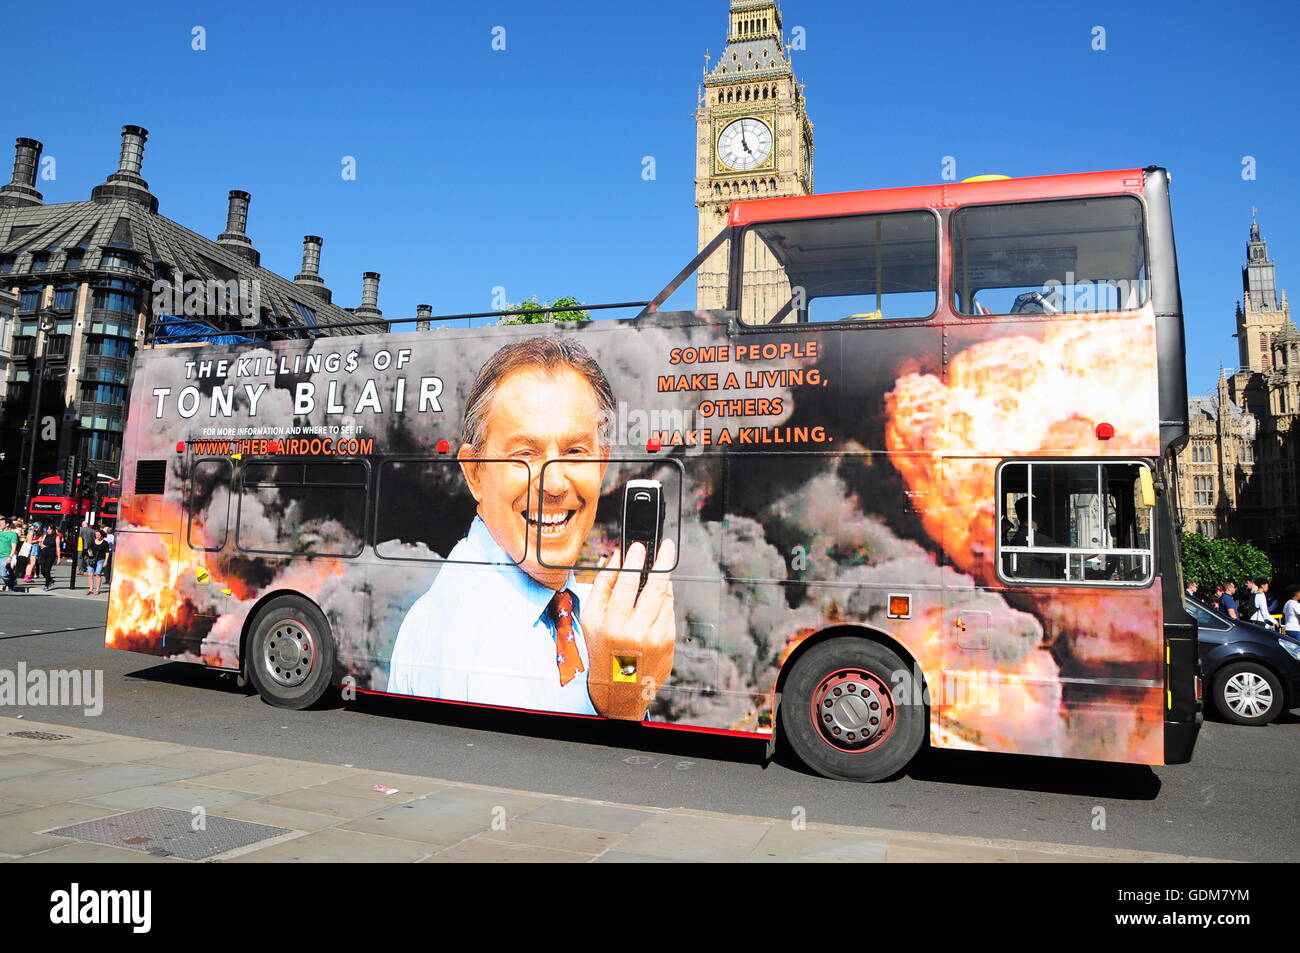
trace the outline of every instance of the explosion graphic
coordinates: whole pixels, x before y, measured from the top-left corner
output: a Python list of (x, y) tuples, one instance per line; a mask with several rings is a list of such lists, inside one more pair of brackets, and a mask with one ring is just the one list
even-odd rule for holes
[[(923, 509), (920, 520), (927, 534), (959, 568), (993, 591), (1005, 588), (996, 575), (996, 458), (1010, 456), (1154, 456), (1158, 453), (1155, 336), (1153, 320), (1147, 317), (1122, 320), (1087, 319), (1046, 323), (1042, 340), (1026, 335), (983, 341), (952, 358), (947, 384), (933, 375), (905, 374), (886, 398), (886, 441), (893, 462), (914, 494), (943, 502)], [(1089, 588), (1016, 590), (1015, 600), (1043, 622), (1045, 643), (1069, 660), (1072, 670), (1060, 673), (1084, 679), (1121, 676), (1161, 680), (1160, 580), (1148, 590), (1123, 592)], [(1130, 693), (1141, 697), (1126, 704), (1098, 697), (1065, 709), (1066, 722), (1079, 722), (1084, 707), (1094, 707), (1099, 723), (1083, 731), (1074, 725), (1071, 755), (1156, 763), (1161, 759), (1162, 691), (1157, 687)], [(1103, 420), (1114, 425), (1116, 437), (1104, 443), (1095, 436), (1095, 426)]]

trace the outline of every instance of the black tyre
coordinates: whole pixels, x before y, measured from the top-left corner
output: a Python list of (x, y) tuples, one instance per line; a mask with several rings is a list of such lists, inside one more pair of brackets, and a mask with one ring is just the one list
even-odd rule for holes
[(917, 674), (892, 650), (867, 638), (837, 637), (815, 645), (797, 660), (784, 685), (779, 718), (782, 730), (793, 751), (810, 768), (826, 777), (854, 781), (876, 781), (892, 778), (903, 771), (926, 742), (927, 714)]
[(252, 625), (245, 651), (245, 670), (251, 683), (266, 702), (277, 707), (304, 710), (320, 701), (332, 687), (335, 659), (335, 647), (327, 620), (315, 606), (302, 597), (286, 596), (274, 600), (259, 612)]
[(1284, 700), (1281, 682), (1268, 668), (1252, 662), (1239, 662), (1226, 665), (1215, 674), (1213, 684), (1213, 698), (1216, 709), (1225, 720), (1238, 725), (1257, 726), (1271, 723), (1281, 714)]

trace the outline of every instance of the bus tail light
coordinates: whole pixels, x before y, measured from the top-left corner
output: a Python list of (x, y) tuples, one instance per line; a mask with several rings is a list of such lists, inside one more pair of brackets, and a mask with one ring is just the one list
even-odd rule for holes
[(1201, 702), (1203, 699), (1203, 680), (1201, 675), (1197, 674), (1194, 678), (1195, 694), (1195, 698), (1197, 702)]
[(1115, 430), (1113, 425), (1107, 422), (1103, 422), (1096, 425), (1096, 435), (1098, 439), (1105, 440), (1112, 439), (1115, 435)]
[(450, 449), (450, 444), (448, 440), (444, 439), (438, 441), (436, 447), (436, 451), (441, 454), (449, 453)]
[(178, 441), (175, 445), (175, 451), (178, 453), (182, 453), (185, 451), (186, 445), (184, 441)]

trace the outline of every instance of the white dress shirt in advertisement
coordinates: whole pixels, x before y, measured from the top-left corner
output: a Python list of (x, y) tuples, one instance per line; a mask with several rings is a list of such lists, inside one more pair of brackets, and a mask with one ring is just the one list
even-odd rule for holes
[(536, 581), (516, 565), (492, 537), (482, 519), (476, 516), (466, 537), (455, 545), (429, 588), (406, 613), (393, 649), (387, 691), (394, 694), (566, 713), (596, 714), (587, 689), (588, 656), (581, 627), (581, 605), (591, 586), (577, 584), (571, 572), (565, 586), (575, 597), (575, 637), (584, 669), (565, 685), (559, 684), (555, 627), (548, 608), (556, 592)]

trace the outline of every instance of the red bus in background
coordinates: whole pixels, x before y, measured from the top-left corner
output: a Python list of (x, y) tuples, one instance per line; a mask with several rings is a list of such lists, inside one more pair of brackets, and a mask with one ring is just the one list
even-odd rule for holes
[(64, 479), (58, 476), (52, 476), (39, 480), (37, 493), (30, 500), (28, 511), (31, 516), (47, 518), (58, 516), (78, 516), (88, 513), (92, 501), (88, 499), (79, 500), (74, 497), (64, 495)]
[(117, 519), (120, 488), (120, 480), (100, 477), (94, 491), (81, 498), (64, 494), (65, 481), (59, 476), (49, 476), (38, 481), (38, 489), (29, 502), (28, 512), (30, 516), (46, 518), (93, 515), (97, 521)]

